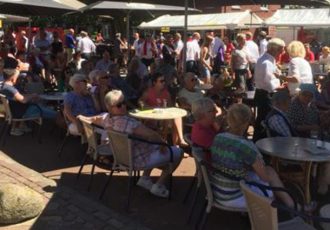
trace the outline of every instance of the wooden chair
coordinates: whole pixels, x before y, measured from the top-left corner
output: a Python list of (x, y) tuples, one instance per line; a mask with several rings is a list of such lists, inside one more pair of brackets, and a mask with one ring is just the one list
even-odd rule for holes
[[(100, 197), (101, 200), (109, 184), (112, 177), (114, 171), (124, 171), (128, 172), (129, 179), (128, 188), (128, 192), (126, 206), (126, 210), (130, 209), (129, 208), (131, 192), (131, 188), (133, 183), (133, 178), (136, 171), (146, 170), (159, 167), (164, 167), (164, 163), (155, 166), (149, 167), (135, 167), (133, 162), (132, 143), (133, 141), (137, 141), (164, 146), (169, 149), (170, 153), (170, 170), (172, 171), (173, 157), (173, 153), (170, 145), (163, 143), (159, 143), (147, 141), (124, 133), (113, 131), (109, 131), (109, 136), (110, 146), (113, 154), (114, 160), (114, 166), (111, 170), (107, 181), (102, 190)], [(169, 199), (171, 198), (172, 176), (172, 172), (171, 174), (169, 180)]]
[(9, 102), (5, 95), (1, 94), (0, 93), (0, 98), (3, 106), (5, 115), (5, 119), (4, 123), (0, 132), (0, 136), (1, 140), (0, 141), (2, 146), (4, 146), (7, 133), (9, 129), (13, 122), (21, 122), (32, 121), (39, 125), (37, 137), (38, 137), (38, 142), (41, 143), (41, 139), (40, 135), (41, 127), (43, 121), (41, 116), (29, 118), (14, 118), (11, 111), (9, 104)]
[(107, 158), (107, 160), (111, 160), (108, 158), (111, 157), (112, 153), (109, 145), (107, 144), (103, 144), (99, 145), (97, 139), (95, 131), (95, 128), (90, 121), (84, 119), (80, 117), (79, 118), (83, 126), (85, 138), (86, 138), (88, 146), (85, 156), (83, 159), (77, 175), (77, 179), (79, 179), (79, 177), (84, 166), (85, 165), (88, 158), (91, 158), (93, 161), (90, 180), (88, 187), (88, 190), (90, 190), (93, 180), (94, 173), (95, 167), (96, 165), (102, 168), (108, 168), (106, 169), (112, 168), (112, 163), (107, 164), (102, 162), (103, 159)]
[(279, 223), (278, 222), (277, 212), (277, 208), (272, 205), (273, 201), (268, 198), (260, 195), (251, 190), (244, 181), (240, 181), (240, 186), (246, 200), (249, 216), (252, 228), (252, 230), (265, 230), (263, 229), (272, 230), (278, 230), (276, 229), (285, 230), (293, 230), (297, 229), (302, 230), (311, 230), (316, 229), (311, 226), (305, 223), (300, 217), (296, 217), (291, 220)]
[[(208, 163), (203, 160), (199, 161), (197, 161), (201, 170), (204, 183), (206, 190), (206, 194), (207, 192), (205, 199), (206, 203), (203, 215), (201, 220), (199, 224), (199, 228), (197, 229), (201, 230), (204, 229), (205, 223), (206, 225), (207, 218), (213, 207), (226, 211), (237, 212), (243, 213), (248, 211), (244, 208), (238, 208), (230, 207), (222, 205), (215, 201), (214, 196), (214, 191), (212, 187), (213, 187), (209, 178), (210, 178), (210, 171), (216, 171), (216, 169), (214, 168)], [(199, 220), (197, 223), (198, 224)]]

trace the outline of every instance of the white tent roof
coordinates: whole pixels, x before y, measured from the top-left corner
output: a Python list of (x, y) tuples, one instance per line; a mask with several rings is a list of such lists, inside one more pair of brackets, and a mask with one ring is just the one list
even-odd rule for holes
[(8, 22), (29, 22), (30, 20), (30, 18), (29, 17), (25, 17), (13, 15), (4, 14), (0, 14), (0, 19), (5, 21)]
[[(212, 29), (237, 28), (241, 28), (249, 26), (261, 25), (263, 22), (263, 20), (255, 14), (248, 10), (243, 12), (236, 12), (213, 14), (204, 14), (188, 15), (188, 30), (207, 30)], [(139, 28), (144, 29), (158, 29), (162, 27), (179, 28), (184, 28), (184, 15), (175, 16), (167, 15), (163, 15), (150, 22), (144, 22), (139, 25)]]
[(276, 11), (274, 15), (264, 21), (267, 26), (298, 26), (311, 27), (330, 26), (330, 8), (316, 8), (314, 9), (280, 9)]

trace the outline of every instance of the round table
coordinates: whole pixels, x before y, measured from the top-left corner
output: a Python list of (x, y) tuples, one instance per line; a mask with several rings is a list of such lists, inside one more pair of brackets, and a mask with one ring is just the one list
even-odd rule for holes
[[(313, 162), (319, 163), (322, 162), (330, 162), (330, 143), (326, 142), (318, 141), (312, 139), (295, 137), (271, 137), (262, 139), (256, 142), (256, 145), (260, 151), (264, 154), (277, 158), (301, 162), (304, 163), (305, 175), (304, 182), (302, 185), (304, 188), (305, 200), (307, 204), (311, 201), (310, 192), (310, 180), (312, 165)], [(317, 148), (316, 143), (323, 147), (321, 148)]]
[(184, 117), (187, 115), (187, 111), (183, 109), (174, 107), (171, 107), (167, 108), (159, 108), (144, 110), (135, 110), (129, 111), (129, 115), (136, 118), (140, 119), (159, 120), (170, 120), (178, 118)]

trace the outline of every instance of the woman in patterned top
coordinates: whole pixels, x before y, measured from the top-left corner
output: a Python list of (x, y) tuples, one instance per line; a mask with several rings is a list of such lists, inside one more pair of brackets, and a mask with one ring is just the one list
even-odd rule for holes
[[(228, 132), (217, 134), (211, 147), (211, 164), (220, 172), (212, 172), (210, 179), (212, 186), (216, 188), (215, 196), (215, 200), (223, 205), (231, 207), (246, 207), (246, 203), (239, 185), (239, 181), (244, 179), (283, 188), (283, 185), (275, 171), (270, 167), (265, 165), (261, 155), (255, 145), (251, 142), (245, 139), (244, 135), (250, 123), (252, 116), (250, 108), (243, 104), (235, 104), (228, 109), (227, 120), (229, 127), (229, 131)], [(288, 194), (281, 192), (276, 192), (276, 194), (284, 203), (290, 207), (293, 207), (293, 202)], [(262, 193), (257, 187), (251, 187), (254, 191), (262, 195)]]

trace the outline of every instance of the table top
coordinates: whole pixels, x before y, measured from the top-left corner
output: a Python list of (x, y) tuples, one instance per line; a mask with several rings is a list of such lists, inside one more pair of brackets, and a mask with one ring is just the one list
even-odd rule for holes
[[(265, 138), (260, 140), (256, 142), (256, 145), (260, 151), (264, 154), (290, 160), (309, 162), (319, 162), (330, 161), (330, 142), (324, 142), (307, 138), (291, 137), (272, 137), (270, 138)], [(321, 146), (322, 144), (323, 148), (319, 148), (316, 146)]]
[(53, 101), (63, 101), (66, 93), (64, 92), (56, 92), (54, 93), (44, 94), (40, 94), (39, 97), (44, 100)]
[(187, 111), (183, 109), (174, 107), (170, 107), (168, 108), (159, 108), (144, 110), (135, 110), (129, 111), (129, 115), (133, 117), (141, 119), (160, 120), (169, 120), (186, 116), (187, 115)]

